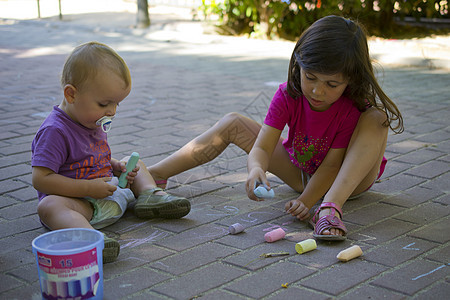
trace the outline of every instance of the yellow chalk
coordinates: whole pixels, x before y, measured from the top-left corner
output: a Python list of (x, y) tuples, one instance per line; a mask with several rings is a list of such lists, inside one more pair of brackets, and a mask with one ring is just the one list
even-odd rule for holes
[(313, 250), (317, 248), (317, 245), (314, 239), (309, 239), (305, 240), (296, 244), (295, 249), (298, 252), (296, 253), (302, 254), (309, 251)]
[(284, 288), (288, 288), (288, 283), (286, 283), (284, 284), (280, 285)]
[(363, 253), (360, 247), (356, 245), (341, 251), (337, 256), (337, 258), (341, 261), (346, 262), (357, 257), (361, 256)]

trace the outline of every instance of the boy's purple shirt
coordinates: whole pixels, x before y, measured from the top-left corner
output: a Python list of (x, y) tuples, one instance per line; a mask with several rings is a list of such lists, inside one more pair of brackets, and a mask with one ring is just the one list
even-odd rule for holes
[[(32, 154), (31, 163), (32, 167), (40, 166), (50, 169), (56, 173), (70, 178), (79, 179), (93, 179), (103, 177), (112, 177), (113, 173), (111, 162), (111, 151), (107, 141), (107, 135), (100, 128), (92, 129), (87, 128), (75, 122), (63, 111), (58, 106), (54, 106), (52, 111), (42, 124), (39, 129), (32, 143)], [(38, 190), (39, 201), (47, 195)]]

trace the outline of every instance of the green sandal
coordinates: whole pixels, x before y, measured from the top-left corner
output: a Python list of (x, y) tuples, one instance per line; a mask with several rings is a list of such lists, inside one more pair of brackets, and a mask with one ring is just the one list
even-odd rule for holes
[(116, 260), (119, 254), (120, 250), (120, 245), (117, 240), (114, 239), (106, 236), (105, 234), (104, 236), (104, 240), (103, 259), (103, 264), (107, 263), (112, 262)]
[(145, 191), (137, 198), (137, 202), (134, 208), (135, 213), (137, 217), (150, 219), (155, 218), (160, 218), (175, 219), (182, 218), (190, 212), (190, 202), (185, 198), (172, 195), (168, 194), (162, 195), (157, 195), (154, 193), (164, 190), (156, 186), (155, 188)]

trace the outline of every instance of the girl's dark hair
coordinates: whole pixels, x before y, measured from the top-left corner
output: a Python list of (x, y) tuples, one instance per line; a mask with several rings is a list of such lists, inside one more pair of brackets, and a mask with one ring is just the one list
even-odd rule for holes
[[(350, 81), (343, 94), (353, 101), (360, 111), (364, 111), (368, 104), (381, 110), (386, 114), (387, 119), (383, 125), (388, 126), (395, 132), (399, 133), (403, 131), (403, 118), (395, 103), (386, 95), (378, 83), (374, 73), (372, 64), (369, 54), (366, 32), (362, 26), (354, 21), (337, 16), (327, 16), (317, 21), (304, 31), (296, 44), (290, 60), (288, 76), (287, 92), (294, 99), (302, 95), (300, 75), (300, 69), (330, 75), (341, 73)], [(393, 120), (398, 123), (393, 127)]]

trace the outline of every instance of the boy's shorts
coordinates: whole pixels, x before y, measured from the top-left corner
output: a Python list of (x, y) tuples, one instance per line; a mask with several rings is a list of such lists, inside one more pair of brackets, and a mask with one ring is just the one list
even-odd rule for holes
[[(90, 224), (97, 230), (113, 224), (123, 216), (129, 203), (135, 200), (133, 192), (129, 189), (123, 189), (117, 186), (117, 190), (112, 195), (102, 199), (96, 199), (89, 197), (84, 198), (89, 201), (93, 206), (93, 216), (91, 220), (90, 219)], [(118, 177), (113, 177), (109, 184), (118, 185)], [(50, 228), (41, 220), (42, 225), (48, 229)]]
[[(134, 194), (130, 189), (117, 187), (117, 189), (112, 195), (102, 199), (96, 199), (89, 197), (84, 198), (89, 201), (93, 206), (94, 210), (92, 219), (90, 220), (90, 224), (96, 229), (100, 229), (105, 227), (111, 225), (117, 221), (122, 217), (126, 210), (129, 203), (135, 200)], [(118, 181), (117, 177), (113, 177), (113, 178), (109, 183), (114, 185), (118, 185)]]

